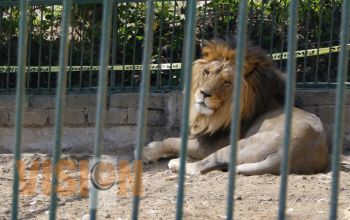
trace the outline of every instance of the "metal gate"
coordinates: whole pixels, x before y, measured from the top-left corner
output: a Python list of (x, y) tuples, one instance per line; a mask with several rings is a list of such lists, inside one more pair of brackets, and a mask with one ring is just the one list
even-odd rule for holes
[[(331, 207), (329, 214), (329, 219), (337, 219), (337, 205), (339, 178), (340, 151), (343, 141), (344, 102), (345, 98), (346, 78), (348, 71), (348, 54), (347, 45), (349, 37), (350, 1), (343, 1), (340, 44), (339, 51), (337, 78), (337, 93), (336, 108), (332, 158), (332, 184)], [(68, 46), (68, 32), (71, 16), (72, 0), (63, 0), (60, 46), (59, 51), (59, 67), (56, 92), (55, 146), (53, 156), (50, 219), (56, 219), (58, 174), (57, 169), (60, 154), (62, 129), (63, 108), (65, 101), (67, 74)], [(289, 16), (288, 39), (287, 80), (285, 110), (286, 115), (285, 132), (283, 151), (283, 162), (281, 166), (281, 180), (278, 219), (286, 219), (285, 210), (288, 176), (288, 163), (291, 128), (292, 108), (294, 101), (294, 96), (296, 76), (296, 31), (298, 19), (298, 0), (291, 0), (289, 6)], [(35, 1), (20, 0), (20, 19), (18, 44), (16, 104), (16, 136), (13, 186), (12, 219), (18, 219), (19, 177), (19, 171), (18, 162), (21, 158), (22, 130), (26, 76), (28, 25), (27, 13), (29, 4)], [(194, 44), (197, 1), (187, 1), (185, 33), (183, 47), (183, 53), (181, 65), (184, 78), (184, 86), (183, 117), (181, 135), (182, 139), (181, 150), (181, 164), (179, 176), (179, 183), (177, 200), (176, 219), (182, 219), (183, 208), (186, 148), (187, 148), (188, 120), (192, 63), (194, 56)], [(233, 194), (235, 186), (235, 169), (236, 151), (239, 128), (239, 121), (240, 98), (242, 75), (242, 66), (246, 46), (248, 1), (240, 1), (238, 25), (238, 44), (236, 62), (237, 81), (235, 79), (231, 131), (231, 158), (229, 166), (229, 182), (227, 202), (227, 219), (233, 219), (234, 205)], [(150, 77), (150, 62), (152, 50), (154, 11), (154, 0), (148, 0), (147, 5), (147, 10), (143, 52), (138, 125), (137, 147), (135, 173), (135, 185), (140, 187), (142, 179), (142, 149), (145, 141), (147, 111)], [(110, 39), (112, 20), (113, 1), (103, 0), (102, 33), (99, 56), (98, 93), (96, 131), (94, 154), (95, 158), (100, 158), (102, 152), (107, 86)], [(96, 219), (97, 190), (92, 188), (90, 199), (90, 219)], [(140, 199), (139, 187), (136, 187), (133, 203), (132, 219), (138, 219), (138, 214)], [(61, 1), (51, 1), (59, 5)]]

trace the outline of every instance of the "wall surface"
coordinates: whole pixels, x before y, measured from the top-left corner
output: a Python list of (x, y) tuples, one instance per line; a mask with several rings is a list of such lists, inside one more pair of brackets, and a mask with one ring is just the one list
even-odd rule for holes
[[(132, 157), (137, 131), (138, 93), (117, 93), (109, 95), (107, 108), (106, 121), (104, 154), (115, 154), (121, 157), (129, 158)], [(64, 129), (62, 151), (66, 153), (78, 153), (89, 154), (93, 152), (94, 139), (95, 135), (95, 124), (96, 94), (67, 94), (66, 105), (64, 111)], [(22, 152), (51, 153), (54, 146), (55, 95), (42, 94), (44, 95), (32, 95), (26, 96), (25, 105), (23, 139)], [(182, 99), (181, 92), (173, 92), (164, 94), (151, 94), (148, 112), (148, 125), (147, 142), (154, 140), (159, 140), (169, 137), (179, 136), (181, 116), (181, 109)], [(297, 105), (310, 112), (320, 117), (323, 122), (328, 134), (328, 142), (331, 143), (333, 127), (335, 103), (335, 92), (332, 90), (310, 91), (303, 90), (297, 92), (296, 101)], [(15, 114), (15, 95), (0, 95), (0, 153), (13, 153)], [(348, 94), (346, 103), (345, 134), (345, 142), (344, 147), (350, 151), (350, 94)]]

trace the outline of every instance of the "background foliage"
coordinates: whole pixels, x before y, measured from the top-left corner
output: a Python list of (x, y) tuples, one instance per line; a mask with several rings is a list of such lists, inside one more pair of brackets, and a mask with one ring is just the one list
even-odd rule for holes
[[(298, 48), (300, 50), (338, 45), (341, 8), (341, 0), (302, 0), (299, 5)], [(140, 64), (142, 59), (145, 13), (146, 5), (142, 3), (118, 3), (113, 6), (113, 18), (111, 56), (110, 64)], [(286, 51), (286, 40), (289, 0), (250, 0), (248, 27), (251, 44), (262, 47), (269, 53), (274, 53)], [(60, 26), (62, 6), (31, 6), (28, 14), (29, 18), (29, 49), (28, 66), (39, 66), (58, 65), (58, 53), (60, 33)], [(157, 1), (155, 9), (155, 22), (153, 26), (154, 34), (153, 63), (162, 63), (181, 62), (182, 45), (186, 6), (184, 1)], [(98, 65), (98, 58), (102, 9), (101, 5), (74, 5), (72, 12), (73, 18), (71, 23), (69, 65)], [(205, 40), (221, 37), (232, 36), (236, 33), (239, 1), (231, 0), (198, 1), (198, 15), (196, 33), (197, 56), (200, 56), (200, 47)], [(5, 7), (0, 7), (0, 66), (16, 65), (19, 14), (18, 7)], [(337, 53), (328, 55), (298, 59), (298, 81), (314, 83), (335, 81)], [(180, 70), (155, 70), (152, 75), (152, 87), (154, 91), (177, 89), (181, 83)], [(137, 89), (140, 79), (140, 71), (112, 71), (109, 84), (116, 90)], [(72, 91), (81, 91), (94, 88), (97, 84), (97, 72), (93, 71), (69, 72), (69, 83), (68, 88)], [(42, 72), (30, 72), (27, 87), (38, 91), (55, 88), (56, 73)], [(15, 73), (0, 73), (0, 89), (15, 88)], [(285, 69), (285, 61), (277, 61), (281, 68)]]

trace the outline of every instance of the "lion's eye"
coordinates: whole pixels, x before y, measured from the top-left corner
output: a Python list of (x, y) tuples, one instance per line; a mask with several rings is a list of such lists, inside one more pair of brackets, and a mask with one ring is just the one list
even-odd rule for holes
[(203, 72), (205, 75), (209, 75), (210, 74), (209, 70), (206, 69), (205, 68)]
[(220, 67), (217, 71), (217, 73), (220, 73), (223, 69), (223, 67), (221, 65)]
[(225, 80), (224, 83), (224, 85), (228, 86), (232, 85), (232, 82), (227, 80)]

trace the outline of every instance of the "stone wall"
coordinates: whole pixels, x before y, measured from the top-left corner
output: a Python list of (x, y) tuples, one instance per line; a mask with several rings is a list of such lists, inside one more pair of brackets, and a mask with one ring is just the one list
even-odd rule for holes
[[(108, 96), (105, 132), (105, 142), (104, 153), (123, 155), (129, 158), (132, 154), (137, 132), (138, 93), (115, 93)], [(70, 153), (92, 153), (95, 133), (96, 94), (67, 94), (66, 105), (64, 111), (64, 131), (62, 148), (63, 152)], [(23, 152), (30, 152), (51, 153), (54, 141), (55, 102), (55, 95), (41, 94), (43, 95), (28, 95), (25, 99), (25, 105), (23, 139)], [(158, 140), (172, 136), (178, 136), (179, 132), (179, 126), (181, 119), (181, 109), (182, 99), (181, 92), (173, 92), (162, 94), (151, 94), (148, 112), (148, 126), (147, 141)], [(308, 111), (317, 115), (321, 118), (328, 133), (330, 142), (332, 135), (335, 104), (335, 92), (332, 90), (306, 91), (297, 91), (296, 101), (297, 105)], [(0, 95), (0, 153), (9, 153), (13, 152), (14, 131), (15, 117), (15, 95)], [(345, 148), (350, 149), (350, 108), (350, 96), (348, 96), (346, 104), (345, 135)]]

